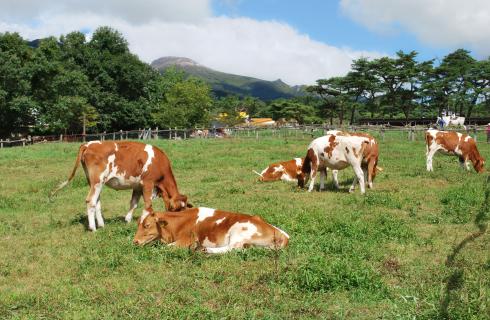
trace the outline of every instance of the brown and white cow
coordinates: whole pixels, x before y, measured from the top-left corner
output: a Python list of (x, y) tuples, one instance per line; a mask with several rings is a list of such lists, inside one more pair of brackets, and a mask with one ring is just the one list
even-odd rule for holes
[(434, 129), (426, 130), (426, 144), (427, 150), (426, 154), (427, 160), (427, 171), (433, 171), (432, 160), (436, 152), (448, 155), (453, 155), (457, 157), (463, 169), (466, 164), (466, 169), (470, 170), (469, 161), (473, 164), (474, 169), (479, 173), (483, 172), (485, 160), (480, 154), (477, 148), (475, 140), (468, 135), (450, 131), (441, 131)]
[(310, 178), (311, 180), (308, 191), (312, 192), (317, 172), (320, 171), (321, 175), (321, 184), (320, 189), (323, 189), (323, 181), (326, 174), (326, 167), (335, 170), (341, 170), (351, 165), (355, 173), (355, 177), (352, 185), (349, 190), (351, 193), (359, 180), (361, 193), (365, 193), (365, 180), (367, 180), (369, 188), (372, 188), (374, 179), (376, 174), (378, 158), (379, 154), (376, 140), (370, 135), (363, 133), (351, 133), (339, 131), (331, 131), (327, 135), (316, 139), (311, 142), (308, 148), (307, 154), (303, 165), (302, 172), (298, 177), (298, 185), (304, 188), (305, 180)]
[(144, 213), (151, 211), (152, 198), (160, 194), (163, 198), (168, 211), (178, 211), (188, 206), (187, 197), (180, 194), (171, 167), (170, 161), (163, 151), (151, 145), (137, 142), (119, 141), (91, 141), (80, 146), (75, 165), (69, 178), (53, 191), (52, 195), (65, 186), (72, 180), (80, 163), (82, 164), (90, 189), (86, 199), (89, 227), (91, 231), (96, 231), (95, 216), (99, 227), (104, 227), (104, 222), (101, 211), (100, 196), (103, 184), (117, 190), (133, 189), (130, 205), (130, 209), (125, 218), (127, 222), (131, 221), (133, 213), (142, 195), (144, 200)]
[(297, 176), (301, 171), (302, 165), (305, 158), (295, 158), (291, 160), (273, 163), (259, 173), (253, 170), (253, 172), (259, 175), (259, 181), (267, 182), (280, 180), (288, 182), (297, 182)]
[[(259, 181), (266, 182), (276, 181), (280, 180), (288, 182), (297, 182), (297, 177), (301, 174), (304, 158), (294, 158), (294, 159), (287, 161), (280, 162), (271, 164), (260, 173), (259, 173), (254, 170), (252, 171), (258, 175), (259, 175)], [(335, 185), (339, 189), (337, 176), (338, 171), (334, 169), (332, 172)], [(325, 171), (329, 169), (326, 167)], [(326, 171), (324, 174), (326, 175)]]
[(151, 213), (146, 216), (140, 217), (138, 228), (134, 238), (134, 244), (142, 245), (158, 239), (167, 244), (179, 247), (192, 247), (196, 246), (208, 253), (224, 253), (234, 249), (244, 248), (254, 246), (278, 249), (286, 247), (290, 236), (282, 230), (268, 223), (258, 216), (230, 212), (202, 207), (177, 212)]

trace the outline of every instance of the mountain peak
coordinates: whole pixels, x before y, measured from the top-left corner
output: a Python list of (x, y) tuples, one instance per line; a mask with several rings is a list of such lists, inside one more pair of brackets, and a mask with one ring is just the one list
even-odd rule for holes
[(188, 58), (182, 57), (172, 57), (168, 56), (154, 60), (150, 65), (155, 69), (162, 72), (173, 66), (183, 70), (187, 75), (199, 78), (210, 84), (215, 95), (219, 97), (230, 95), (247, 96), (252, 96), (266, 101), (281, 98), (289, 98), (304, 94), (300, 90), (294, 89), (279, 79), (275, 81), (268, 81), (250, 77), (226, 73), (214, 70), (200, 64)]
[(190, 58), (183, 57), (169, 56), (166, 57), (162, 57), (155, 60), (151, 63), (151, 66), (156, 69), (165, 68), (171, 66), (189, 67), (190, 66), (194, 67), (197, 66), (202, 66)]

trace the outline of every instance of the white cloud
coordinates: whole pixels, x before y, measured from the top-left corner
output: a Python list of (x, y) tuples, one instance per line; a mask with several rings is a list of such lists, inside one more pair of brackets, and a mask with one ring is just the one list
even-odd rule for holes
[(490, 54), (490, 33), (484, 30), (490, 30), (490, 0), (468, 0), (464, 1), (458, 0), (412, 0), (408, 1), (396, 0), (341, 0), (341, 9), (354, 20), (371, 29), (378, 32), (395, 32), (400, 28), (412, 33), (423, 42), (429, 45), (453, 48), (466, 47), (475, 50), (478, 55), (486, 56)]
[[(92, 30), (101, 25), (110, 25), (123, 33), (130, 45), (130, 50), (147, 62), (163, 56), (182, 56), (190, 58), (201, 64), (220, 71), (245, 75), (268, 80), (274, 80), (280, 78), (288, 84), (312, 84), (316, 79), (345, 74), (349, 71), (352, 60), (359, 57), (380, 57), (381, 53), (356, 51), (332, 46), (313, 40), (284, 23), (272, 21), (259, 21), (247, 18), (214, 17), (210, 15), (209, 1), (201, 1), (194, 11), (189, 13), (184, 5), (168, 6), (167, 14), (171, 12), (181, 12), (180, 18), (159, 15), (146, 3), (138, 12), (119, 8), (113, 12), (107, 9), (88, 10), (97, 6), (85, 4), (95, 0), (87, 0), (84, 5), (87, 10), (77, 11), (58, 8), (51, 10), (49, 5), (35, 16), (36, 23), (20, 22), (0, 22), (0, 31), (18, 31), (23, 37), (32, 39), (53, 35), (57, 36), (76, 30)], [(144, 21), (140, 19), (145, 11), (155, 18)], [(171, 1), (160, 1), (154, 0), (147, 3), (168, 3)], [(179, 2), (187, 4), (200, 2), (188, 0)], [(120, 1), (112, 0), (105, 3), (115, 3)]]
[(0, 18), (5, 21), (14, 22), (32, 22), (40, 17), (78, 14), (94, 14), (119, 18), (134, 24), (142, 24), (152, 21), (183, 21), (187, 22), (198, 21), (211, 15), (211, 11), (210, 0), (146, 0), (142, 1), (130, 0), (47, 0), (41, 1), (37, 0), (2, 0), (0, 3)]

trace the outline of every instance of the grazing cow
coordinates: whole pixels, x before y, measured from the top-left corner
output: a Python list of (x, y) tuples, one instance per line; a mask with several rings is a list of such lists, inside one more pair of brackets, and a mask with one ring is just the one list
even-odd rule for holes
[(365, 181), (367, 177), (368, 187), (373, 188), (373, 181), (376, 175), (378, 156), (378, 148), (376, 140), (370, 135), (363, 133), (351, 133), (339, 131), (331, 131), (327, 135), (316, 139), (311, 142), (308, 148), (307, 154), (303, 165), (302, 172), (298, 177), (298, 185), (304, 188), (305, 179), (311, 179), (308, 191), (312, 192), (317, 172), (320, 171), (321, 175), (321, 182), (320, 189), (323, 189), (323, 181), (326, 174), (326, 167), (335, 170), (341, 170), (351, 165), (355, 173), (355, 177), (352, 185), (349, 190), (351, 193), (359, 180), (361, 194), (365, 194)]
[(479, 173), (484, 171), (483, 166), (484, 168), (485, 159), (480, 154), (477, 148), (475, 140), (468, 135), (450, 131), (442, 131), (431, 129), (426, 131), (426, 144), (427, 150), (426, 154), (427, 160), (427, 171), (433, 171), (432, 160), (436, 152), (448, 155), (453, 155), (458, 157), (461, 167), (464, 168), (466, 163), (466, 169), (470, 171), (469, 160), (473, 165), (474, 169)]
[(101, 211), (100, 194), (104, 184), (116, 190), (133, 189), (130, 205), (130, 209), (125, 218), (127, 222), (131, 221), (133, 212), (137, 206), (139, 199), (143, 196), (145, 206), (143, 213), (151, 210), (152, 198), (160, 194), (163, 198), (168, 211), (178, 211), (188, 206), (186, 196), (179, 193), (176, 181), (172, 172), (170, 162), (165, 153), (161, 150), (151, 145), (137, 142), (119, 141), (91, 141), (80, 146), (75, 165), (69, 178), (53, 191), (52, 195), (65, 186), (72, 180), (80, 162), (82, 164), (90, 189), (86, 199), (89, 230), (96, 231), (95, 216), (99, 227), (104, 227), (104, 222)]
[[(253, 172), (259, 175), (259, 181), (267, 182), (280, 180), (288, 182), (297, 182), (297, 176), (301, 174), (302, 167), (304, 158), (294, 158), (294, 159), (287, 161), (280, 162), (271, 164), (260, 173), (253, 170)], [(334, 181), (338, 189), (337, 170), (333, 170)]]
[(180, 212), (151, 213), (140, 217), (138, 228), (133, 241), (135, 244), (142, 245), (158, 239), (165, 243), (179, 247), (192, 247), (196, 245), (209, 253), (224, 253), (234, 249), (256, 246), (277, 249), (287, 246), (289, 239), (288, 234), (276, 227), (264, 221), (261, 217), (200, 207), (185, 210)]

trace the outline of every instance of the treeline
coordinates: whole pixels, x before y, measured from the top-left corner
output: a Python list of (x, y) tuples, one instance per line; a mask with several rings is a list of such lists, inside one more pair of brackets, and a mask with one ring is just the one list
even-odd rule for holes
[(459, 49), (445, 56), (437, 65), (435, 60), (420, 62), (416, 60), (417, 53), (414, 51), (407, 53), (400, 51), (396, 53), (396, 57), (384, 57), (370, 61), (364, 58), (353, 60), (352, 69), (346, 76), (317, 80), (317, 84), (307, 90), (323, 98), (326, 117), (332, 121), (336, 117), (342, 125), (347, 117), (351, 124), (355, 121), (356, 115), (364, 117), (398, 118), (425, 117), (434, 117), (441, 114), (444, 109), (457, 113), (468, 118), (474, 115), (485, 116), (490, 115), (490, 59), (478, 61), (471, 56), (469, 50)]
[(99, 27), (88, 41), (83, 33), (73, 32), (59, 38), (52, 37), (41, 40), (35, 47), (16, 33), (0, 33), (0, 138), (16, 134), (49, 134), (95, 132), (136, 129), (150, 126), (159, 128), (209, 126), (211, 121), (217, 119), (229, 125), (244, 122), (243, 113), (258, 117), (293, 119), (299, 123), (343, 122), (347, 120), (353, 122), (360, 117), (434, 117), (447, 107), (466, 116), (490, 114), (489, 99), (490, 60), (477, 61), (465, 50), (458, 50), (448, 55), (437, 66), (435, 61), (416, 62), (416, 52), (404, 53), (399, 51), (395, 57), (386, 57), (374, 60), (360, 59), (353, 61), (352, 70), (346, 76), (318, 80), (316, 85), (307, 88), (308, 94), (292, 99), (282, 99), (265, 102), (256, 98), (230, 96), (216, 99), (207, 83), (171, 69), (161, 75), (129, 51), (127, 42), (119, 32), (108, 27)]

